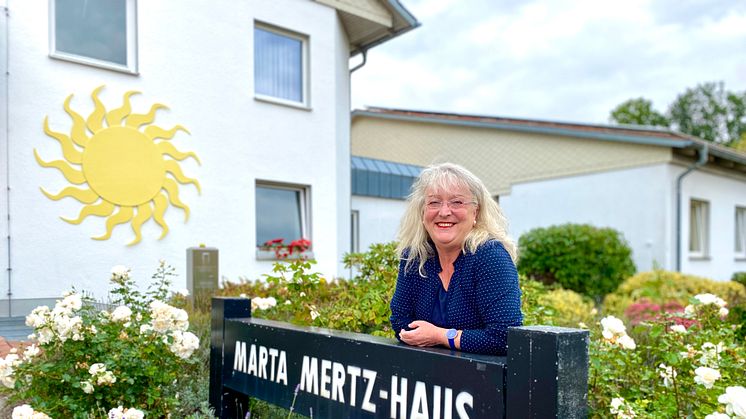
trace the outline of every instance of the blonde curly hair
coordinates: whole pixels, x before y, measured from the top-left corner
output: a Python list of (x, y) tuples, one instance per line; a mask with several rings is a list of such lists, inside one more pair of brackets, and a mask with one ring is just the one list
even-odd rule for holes
[(429, 236), (424, 226), (423, 221), (427, 190), (435, 190), (446, 191), (458, 188), (465, 188), (469, 190), (477, 204), (476, 224), (468, 234), (462, 247), (462, 253), (467, 251), (474, 253), (479, 246), (491, 239), (498, 240), (509, 253), (514, 262), (517, 260), (517, 248), (515, 242), (509, 238), (507, 231), (507, 220), (498, 204), (493, 198), (481, 180), (462, 166), (451, 163), (443, 163), (426, 167), (412, 186), (412, 191), (407, 200), (407, 205), (399, 228), (397, 252), (400, 258), (406, 258), (405, 271), (416, 259), (419, 263), (418, 272), (424, 277), (424, 265), (426, 260), (435, 254), (435, 250), (428, 240)]

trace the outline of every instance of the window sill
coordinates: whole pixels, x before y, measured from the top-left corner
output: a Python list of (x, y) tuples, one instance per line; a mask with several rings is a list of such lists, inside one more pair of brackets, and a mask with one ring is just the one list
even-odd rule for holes
[(49, 57), (53, 59), (81, 64), (104, 69), (132, 75), (139, 76), (139, 73), (136, 68), (131, 68), (127, 66), (117, 64), (85, 57), (75, 55), (71, 55), (63, 53), (56, 52), (49, 54)]
[(735, 259), (736, 262), (746, 262), (746, 256), (736, 256)]
[(308, 111), (312, 111), (312, 108), (308, 105), (304, 103), (291, 101), (264, 95), (259, 94), (255, 94), (254, 99), (261, 102), (269, 103), (288, 107)]
[(708, 256), (689, 256), (689, 260), (692, 261), (710, 261), (712, 257)]
[(256, 260), (261, 261), (289, 261), (301, 259), (314, 259), (314, 255), (312, 251), (308, 250), (300, 253), (295, 252), (284, 258), (279, 258), (274, 251), (256, 249)]

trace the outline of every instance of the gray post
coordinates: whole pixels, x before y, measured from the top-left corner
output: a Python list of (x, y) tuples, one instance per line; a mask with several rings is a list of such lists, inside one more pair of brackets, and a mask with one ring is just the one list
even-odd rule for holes
[(527, 326), (510, 329), (508, 333), (506, 411), (506, 418), (587, 418), (588, 378), (588, 347), (589, 335), (587, 330), (542, 326)]
[(247, 397), (231, 390), (223, 388), (224, 379), (223, 374), (224, 351), (223, 344), (224, 340), (225, 320), (236, 318), (251, 318), (251, 300), (246, 298), (236, 298), (212, 297), (211, 320), (210, 378), (209, 397), (210, 406), (214, 408), (216, 416), (220, 418), (229, 418), (243, 417), (248, 407)]

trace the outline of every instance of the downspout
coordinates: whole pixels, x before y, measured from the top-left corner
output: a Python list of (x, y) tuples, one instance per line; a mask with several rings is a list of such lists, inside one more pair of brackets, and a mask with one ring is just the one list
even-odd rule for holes
[(10, 164), (9, 107), (9, 16), (9, 8), (7, 2), (3, 8), (5, 23), (5, 43), (4, 60), (5, 64), (4, 85), (3, 87), (5, 100), (5, 115), (3, 115), (5, 128), (4, 136), (5, 142), (5, 152), (6, 160), (5, 164), (6, 170), (6, 183), (5, 187), (7, 211), (7, 273), (8, 287), (7, 291), (8, 305), (8, 317), (12, 316), (11, 301), (12, 303), (12, 287), (11, 242), (11, 235), (10, 216), (11, 208), (10, 201), (11, 197), (10, 184)]
[(700, 145), (698, 162), (696, 162), (685, 171), (677, 177), (676, 186), (676, 271), (681, 272), (681, 229), (682, 212), (681, 191), (683, 178), (695, 170), (707, 163), (708, 159), (708, 144), (705, 143)]
[(367, 49), (362, 49), (361, 51), (363, 59), (362, 62), (357, 65), (351, 69), (349, 71), (351, 75), (352, 73), (365, 65), (367, 61)]

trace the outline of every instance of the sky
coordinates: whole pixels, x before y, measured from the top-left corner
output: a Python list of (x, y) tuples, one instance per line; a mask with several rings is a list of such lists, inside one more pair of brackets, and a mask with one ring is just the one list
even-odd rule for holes
[[(723, 81), (726, 90), (746, 92), (746, 1), (742, 0), (418, 0), (399, 0), (423, 25), (368, 51), (367, 64), (352, 74), (352, 108), (357, 109), (373, 106), (584, 123), (608, 123), (610, 110), (627, 99), (643, 97), (652, 101), (655, 109), (664, 113), (679, 94), (704, 82)], [(360, 61), (360, 55), (352, 59), (351, 67)]]

